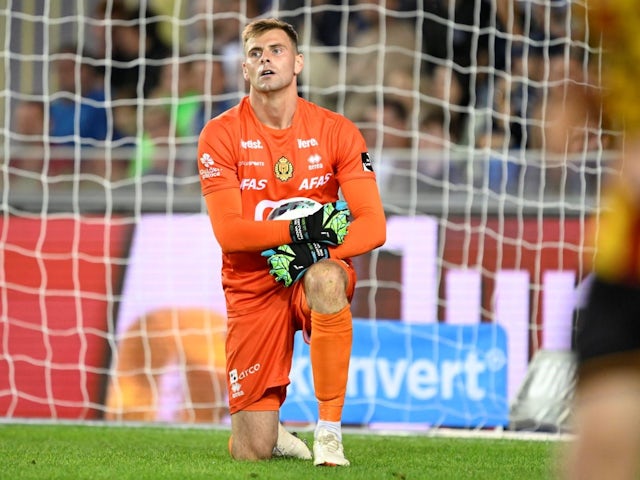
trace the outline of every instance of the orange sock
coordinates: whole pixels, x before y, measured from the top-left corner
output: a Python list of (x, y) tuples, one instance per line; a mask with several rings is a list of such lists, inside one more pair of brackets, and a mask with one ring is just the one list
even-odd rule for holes
[(310, 353), (314, 382), (315, 393), (319, 403), (319, 419), (337, 422), (341, 420), (342, 412), (346, 391), (353, 333), (351, 309), (349, 305), (335, 314), (323, 314), (311, 311), (311, 326)]

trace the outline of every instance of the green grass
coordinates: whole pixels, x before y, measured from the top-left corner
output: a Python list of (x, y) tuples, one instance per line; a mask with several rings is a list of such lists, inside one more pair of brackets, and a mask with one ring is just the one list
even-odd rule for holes
[[(269, 479), (282, 480), (323, 479), (378, 480), (446, 479), (501, 480), (551, 479), (558, 443), (553, 441), (474, 438), (456, 438), (420, 435), (406, 436), (385, 436), (347, 433), (344, 437), (345, 451), (353, 466), (347, 468), (314, 467), (311, 462), (288, 459), (277, 459), (261, 462), (234, 462), (227, 452), (228, 430), (160, 427), (156, 426), (117, 426), (53, 424), (11, 424), (0, 425), (0, 479), (155, 479)], [(305, 431), (301, 436), (311, 443), (312, 434)]]

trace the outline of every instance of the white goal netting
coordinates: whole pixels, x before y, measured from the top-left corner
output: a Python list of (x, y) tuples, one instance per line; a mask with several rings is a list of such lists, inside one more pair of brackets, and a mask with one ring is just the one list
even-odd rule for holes
[[(509, 409), (537, 350), (569, 350), (573, 320), (590, 251), (585, 225), (596, 210), (602, 182), (620, 134), (597, 115), (586, 116), (581, 126), (558, 136), (558, 118), (570, 90), (599, 85), (600, 53), (584, 25), (584, 4), (558, 0), (381, 1), (353, 0), (255, 0), (22, 2), (0, 1), (0, 127), (2, 131), (0, 153), (0, 415), (9, 418), (98, 419), (225, 423), (224, 301), (219, 283), (220, 258), (202, 202), (195, 160), (197, 136), (205, 121), (234, 104), (245, 94), (238, 32), (248, 18), (275, 15), (296, 25), (305, 61), (299, 94), (355, 120), (367, 139), (389, 221), (387, 245), (355, 260), (360, 279), (353, 304), (356, 333), (344, 422), (351, 424), (480, 427), (507, 425)], [(288, 421), (313, 422), (315, 415), (306, 347), (297, 341), (292, 386), (281, 416)]]

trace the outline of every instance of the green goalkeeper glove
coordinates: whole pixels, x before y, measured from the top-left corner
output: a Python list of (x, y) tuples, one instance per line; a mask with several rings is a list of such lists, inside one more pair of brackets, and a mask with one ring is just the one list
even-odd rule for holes
[(335, 202), (325, 204), (316, 212), (310, 215), (296, 219), (291, 220), (289, 226), (290, 235), (293, 243), (321, 242), (333, 245), (338, 245), (343, 242), (348, 230), (350, 212), (346, 202), (340, 200)]
[(286, 287), (290, 286), (301, 277), (308, 268), (315, 263), (323, 259), (329, 258), (329, 252), (327, 247), (321, 243), (313, 242), (308, 243), (283, 245), (276, 248), (263, 251), (261, 255), (267, 258), (267, 262), (271, 267), (269, 273), (275, 278), (277, 282), (282, 281)]

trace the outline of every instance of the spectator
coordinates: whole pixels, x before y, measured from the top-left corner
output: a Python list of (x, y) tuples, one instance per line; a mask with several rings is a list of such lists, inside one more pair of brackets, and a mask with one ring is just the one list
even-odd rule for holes
[[(429, 114), (431, 105), (421, 97), (428, 91), (428, 79), (426, 75), (419, 75), (417, 79), (412, 70), (406, 69), (395, 69), (385, 72), (384, 91), (384, 98), (395, 100), (403, 104), (408, 113), (415, 112), (416, 108), (419, 109), (417, 117), (422, 118)], [(418, 97), (419, 101), (415, 102)]]
[(95, 9), (97, 18), (103, 23), (95, 30), (100, 51), (107, 64), (105, 75), (109, 82), (115, 96), (121, 96), (121, 91), (134, 91), (137, 96), (147, 96), (159, 84), (162, 63), (171, 53), (171, 49), (159, 33), (159, 18), (151, 8), (128, 8), (125, 3), (119, 0), (102, 0)]
[[(472, 68), (486, 60), (486, 53), (489, 49), (489, 28), (496, 24), (496, 18), (491, 16), (495, 10), (499, 15), (503, 1), (498, 1), (496, 6), (489, 0), (466, 1), (462, 0), (426, 0), (423, 5), (425, 15), (422, 25), (422, 49), (424, 61), (422, 67), (426, 75), (434, 77), (433, 69), (440, 65), (446, 65), (456, 73), (462, 92), (469, 92), (470, 85), (474, 85), (477, 68)], [(496, 35), (492, 51), (496, 64), (491, 66), (499, 68), (501, 46), (500, 37)], [(464, 105), (470, 99), (466, 96), (460, 99)]]
[(11, 156), (8, 160), (10, 184), (12, 188), (34, 187), (41, 189), (39, 177), (47, 174), (43, 160), (44, 156), (43, 148), (44, 144), (45, 107), (41, 101), (25, 100), (18, 103), (14, 108), (9, 136)]
[(113, 31), (112, 29), (114, 21), (122, 21), (127, 15), (128, 8), (123, 0), (99, 0), (93, 11), (93, 20), (91, 24), (91, 29), (92, 37), (89, 43), (93, 45), (95, 57), (106, 60), (109, 54), (113, 49)]
[[(415, 18), (411, 20), (401, 16), (402, 5), (399, 0), (389, 0), (382, 6), (369, 0), (356, 0), (355, 7), (359, 7), (357, 19), (361, 27), (348, 42), (346, 81), (347, 86), (365, 87), (348, 93), (345, 115), (354, 119), (361, 117), (366, 106), (368, 96), (378, 91), (381, 85), (385, 86), (386, 74), (395, 71), (402, 71), (412, 76), (415, 63), (420, 61), (415, 52), (420, 52), (420, 47), (417, 43)], [(380, 61), (384, 68), (379, 70)], [(409, 80), (413, 85), (413, 77)]]
[(50, 105), (50, 132), (51, 140), (54, 144), (67, 145), (73, 145), (77, 143), (95, 146), (109, 138), (108, 111), (105, 105), (105, 95), (102, 77), (91, 63), (92, 59), (85, 53), (79, 51), (75, 45), (63, 45), (53, 57), (54, 87), (52, 91), (52, 99)]
[(118, 141), (114, 142), (117, 147), (122, 146), (131, 147), (135, 142), (135, 138), (138, 132), (138, 122), (137, 113), (138, 107), (142, 102), (135, 98), (134, 92), (121, 90), (112, 97), (112, 104), (114, 124), (119, 134)]
[[(559, 144), (556, 132), (561, 125), (568, 99), (572, 91), (584, 88), (589, 82), (589, 72), (583, 59), (562, 48), (553, 50), (548, 62), (547, 74), (543, 77), (544, 91), (533, 106), (531, 116), (534, 120), (535, 128), (531, 129), (528, 147), (538, 152), (540, 156), (540, 166), (543, 170), (541, 177), (546, 188), (552, 192), (576, 194), (583, 188), (584, 174), (583, 164), (592, 153), (610, 147), (608, 136), (601, 134), (603, 125), (600, 116), (592, 114), (583, 115), (581, 124), (567, 130), (567, 134)], [(589, 185), (596, 180), (595, 176), (589, 179)]]
[(112, 152), (113, 161), (112, 166), (115, 178), (127, 178), (130, 174), (132, 157), (136, 156), (130, 152), (136, 150), (137, 144), (139, 143), (138, 136), (143, 129), (143, 120), (142, 115), (139, 116), (138, 112), (143, 113), (142, 106), (142, 102), (135, 98), (134, 92), (120, 90), (112, 99), (112, 107), (114, 127), (119, 133), (118, 139), (112, 143), (114, 148)]
[(189, 56), (183, 54), (177, 57), (173, 57), (170, 62), (163, 65), (158, 86), (150, 93), (149, 97), (155, 100), (161, 100), (167, 111), (173, 115), (175, 109), (176, 137), (186, 137), (197, 136), (198, 132), (192, 131), (192, 124), (200, 104), (202, 88), (195, 77), (194, 62)]
[(466, 129), (467, 108), (465, 106), (466, 99), (468, 98), (468, 93), (464, 88), (461, 75), (451, 68), (443, 64), (433, 66), (427, 84), (427, 92), (429, 99), (433, 103), (436, 108), (444, 109), (449, 121), (449, 132), (457, 142), (468, 143), (468, 136)]
[[(462, 1), (429, 0), (424, 2), (425, 18), (422, 27), (423, 50), (426, 54), (423, 67), (433, 81), (440, 82), (442, 72), (433, 71), (448, 68), (454, 73), (461, 93), (455, 104), (457, 113), (452, 116), (460, 129), (457, 133), (460, 141), (467, 144), (476, 145), (485, 141), (477, 136), (491, 136), (491, 127), (495, 124), (501, 124), (506, 120), (497, 112), (506, 113), (504, 99), (508, 99), (509, 113), (513, 113), (515, 121), (512, 125), (504, 125), (498, 133), (512, 144), (520, 146), (526, 139), (526, 116), (530, 115), (531, 95), (531, 82), (512, 82), (513, 77), (533, 75), (533, 62), (538, 59), (526, 35), (538, 35), (538, 28), (527, 30), (523, 27), (530, 15), (528, 2), (514, 2), (510, 0), (500, 0), (493, 2), (488, 0)], [(504, 93), (504, 97), (495, 99), (500, 105), (494, 105), (494, 94), (499, 97)], [(499, 34), (489, 34), (497, 30)], [(467, 111), (473, 114), (470, 118)]]
[(138, 138), (135, 159), (130, 163), (128, 172), (130, 177), (139, 177), (145, 175), (156, 175), (165, 176), (174, 174), (175, 165), (172, 166), (168, 148), (173, 138), (171, 115), (169, 110), (164, 105), (149, 105), (144, 107), (143, 132)]
[(528, 122), (530, 121), (531, 109), (526, 92), (528, 92), (527, 82), (522, 80), (522, 74), (503, 74), (494, 76), (487, 84), (487, 107), (489, 111), (485, 118), (480, 119), (476, 116), (473, 120), (480, 120), (474, 127), (473, 137), (474, 147), (481, 151), (485, 165), (484, 171), (478, 168), (474, 179), (469, 179), (488, 186), (490, 190), (498, 193), (515, 192), (518, 185), (518, 176), (520, 172), (520, 165), (512, 161), (510, 157), (512, 150), (524, 149), (528, 141)]
[(385, 70), (390, 71), (399, 69), (412, 70), (416, 61), (415, 52), (420, 50), (416, 46), (415, 23), (400, 15), (403, 6), (399, 0), (389, 0), (382, 6), (369, 0), (355, 0), (355, 7), (359, 7), (357, 19), (360, 23), (360, 28), (353, 35), (349, 42), (349, 47), (347, 81), (362, 85), (370, 84), (376, 75), (375, 66), (380, 58), (384, 62)]
[[(169, 127), (172, 115), (175, 123), (175, 135), (177, 143), (189, 143), (196, 139), (207, 121), (228, 109), (232, 104), (226, 99), (231, 96), (225, 90), (225, 79), (223, 66), (220, 55), (208, 55), (204, 53), (188, 55), (184, 54), (168, 64), (164, 65), (159, 85), (150, 95), (154, 102), (154, 106), (161, 106), (167, 111), (160, 114), (159, 123), (166, 123)], [(151, 144), (147, 128), (141, 146), (143, 155), (138, 157), (139, 164), (136, 168), (143, 172), (150, 161), (149, 156), (154, 149)], [(188, 172), (193, 162), (178, 162), (175, 174), (180, 175), (195, 174), (195, 171)], [(145, 125), (150, 124), (155, 131), (156, 127), (154, 119), (147, 119), (146, 108), (145, 113)], [(161, 140), (156, 133), (154, 143)], [(178, 158), (182, 152), (179, 148), (177, 152)], [(160, 99), (160, 103), (154, 101)]]
[(509, 158), (512, 151), (509, 147), (509, 136), (505, 131), (504, 127), (496, 122), (492, 126), (488, 133), (478, 138), (477, 148), (483, 152), (486, 166), (485, 176), (479, 178), (483, 185), (486, 183), (489, 189), (497, 193), (516, 193), (518, 185), (518, 176), (520, 172), (520, 165)]
[(451, 156), (447, 151), (451, 152), (451, 147), (457, 142), (457, 138), (449, 131), (450, 121), (447, 117), (443, 108), (434, 107), (427, 113), (420, 124), (418, 150), (419, 148), (418, 173), (426, 177), (427, 183), (432, 186), (439, 184), (430, 180), (441, 180), (445, 179), (449, 182), (454, 181), (458, 178), (457, 168)]
[[(480, 0), (480, 22), (477, 18), (477, 2), (458, 0), (427, 0), (423, 2), (425, 15), (422, 30), (423, 51), (427, 54), (429, 58), (453, 60), (456, 65), (469, 66), (474, 60), (475, 50), (472, 44), (479, 39), (473, 36), (478, 36), (481, 28), (489, 24), (490, 3), (486, 0)], [(462, 28), (471, 26), (475, 28)], [(486, 41), (486, 36), (482, 38)], [(428, 64), (424, 67), (429, 68)]]
[(301, 38), (305, 36), (303, 32), (308, 18), (310, 17), (312, 43), (330, 48), (331, 55), (337, 58), (341, 47), (345, 44), (341, 28), (344, 21), (349, 21), (350, 31), (357, 22), (348, 20), (351, 18), (359, 18), (359, 12), (351, 9), (344, 9), (342, 0), (312, 0), (312, 9), (303, 9), (308, 4), (303, 0), (284, 0), (280, 2), (282, 6), (282, 16), (294, 26), (299, 33)]
[[(66, 147), (70, 150), (66, 152), (61, 149), (54, 150), (55, 158), (52, 162), (51, 174), (70, 173), (75, 169), (74, 153), (69, 148), (79, 145), (85, 148), (105, 148), (106, 142), (118, 139), (121, 135), (110, 119), (111, 113), (107, 105), (102, 75), (92, 63), (94, 59), (86, 52), (80, 52), (75, 44), (66, 44), (52, 55), (53, 77), (49, 112), (50, 118), (49, 133), (52, 146)], [(107, 171), (104, 161), (96, 157), (85, 156), (81, 166), (82, 172), (105, 176)]]
[(221, 56), (225, 80), (225, 91), (238, 93), (237, 97), (230, 100), (234, 103), (242, 97), (246, 89), (240, 66), (243, 58), (243, 52), (241, 40), (241, 26), (264, 12), (260, 0), (214, 0), (197, 0), (192, 2), (193, 14), (200, 19), (194, 26), (193, 35), (197, 43), (193, 51), (217, 51)]
[(407, 130), (408, 113), (403, 104), (395, 100), (387, 99), (380, 107), (375, 100), (370, 102), (360, 118), (360, 127), (366, 142), (370, 149), (375, 148), (377, 152), (381, 152), (379, 159), (376, 163), (376, 167), (378, 183), (381, 192), (386, 192), (392, 189), (406, 188), (406, 181), (409, 174), (408, 150), (411, 146), (411, 133)]
[[(301, 74), (300, 87), (307, 90), (301, 94), (313, 102), (332, 110), (343, 108), (341, 97), (344, 93), (344, 89), (337, 87), (341, 81), (340, 74), (340, 62), (345, 51), (348, 41), (354, 37), (362, 26), (359, 10), (343, 8), (343, 0), (312, 0), (312, 9), (305, 9), (306, 2), (302, 0), (283, 0), (282, 5), (282, 19), (286, 20), (293, 24), (298, 32), (301, 39), (309, 39), (309, 44), (301, 46), (307, 60), (307, 64)], [(343, 22), (347, 22), (347, 28), (343, 29)]]
[(198, 136), (207, 121), (223, 112), (232, 106), (230, 99), (231, 93), (227, 89), (227, 83), (222, 56), (215, 52), (212, 56), (199, 55), (197, 59), (193, 61), (192, 70), (192, 74), (195, 84), (194, 88), (201, 99), (198, 103), (198, 108), (195, 112), (188, 127), (190, 135)]

